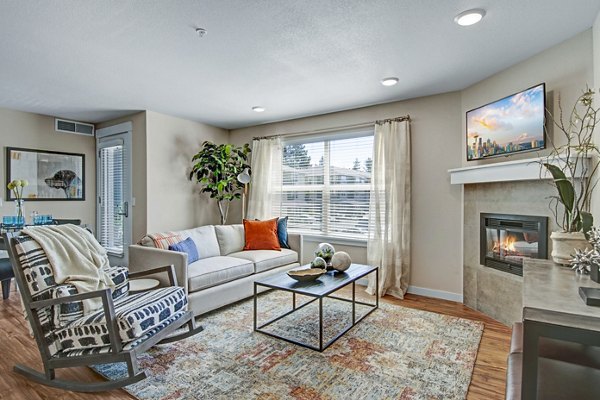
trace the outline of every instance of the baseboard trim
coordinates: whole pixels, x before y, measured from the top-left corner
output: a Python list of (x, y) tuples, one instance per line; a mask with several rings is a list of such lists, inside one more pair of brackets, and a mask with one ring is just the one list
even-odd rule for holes
[[(463, 295), (444, 291), (425, 288), (413, 286), (409, 286), (407, 292), (412, 294), (419, 295), (427, 297), (437, 298), (447, 300), (463, 303)], [(362, 278), (356, 281), (357, 285), (368, 286), (368, 279)]]
[(453, 293), (444, 291), (425, 288), (413, 286), (409, 286), (407, 292), (412, 294), (441, 299), (453, 301), (463, 303), (463, 295), (461, 294)]

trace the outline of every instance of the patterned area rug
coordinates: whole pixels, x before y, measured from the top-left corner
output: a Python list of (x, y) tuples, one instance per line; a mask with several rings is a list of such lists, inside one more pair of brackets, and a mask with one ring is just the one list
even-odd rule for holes
[[(248, 300), (202, 317), (198, 322), (206, 329), (194, 337), (171, 344), (157, 346), (140, 358), (140, 367), (147, 371), (148, 379), (124, 388), (138, 399), (255, 399), (268, 400), (291, 399), (301, 400), (350, 399), (465, 399), (483, 329), (483, 323), (397, 306), (383, 304), (321, 354), (253, 331), (253, 302)], [(269, 327), (270, 331), (316, 344), (318, 324), (318, 303), (314, 302)], [(325, 338), (330, 338), (350, 323), (351, 305), (344, 301), (324, 299)], [(259, 297), (260, 321), (265, 321), (291, 308), (291, 293), (269, 292)], [(126, 365), (115, 364), (94, 367), (98, 372), (110, 379), (126, 374)], [(365, 307), (357, 307), (357, 315), (367, 312)], [(309, 298), (297, 296), (298, 304)]]

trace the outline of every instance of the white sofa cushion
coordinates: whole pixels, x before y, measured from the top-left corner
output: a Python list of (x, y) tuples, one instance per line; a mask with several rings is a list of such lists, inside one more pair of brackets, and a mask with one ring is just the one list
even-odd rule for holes
[(245, 245), (245, 234), (243, 224), (237, 224), (233, 225), (215, 225), (215, 231), (220, 248), (220, 255), (228, 255), (232, 253), (242, 251)]
[(254, 263), (254, 272), (259, 273), (274, 268), (297, 262), (298, 260), (298, 254), (294, 250), (281, 248), (281, 251), (271, 250), (247, 250), (229, 254), (230, 257), (234, 257), (251, 261)]
[(244, 259), (225, 256), (217, 256), (208, 258), (201, 259), (193, 263), (188, 265), (188, 291), (192, 292), (227, 282), (250, 275), (254, 273), (254, 264)]
[(198, 251), (199, 259), (202, 259), (219, 256), (220, 254), (220, 250), (214, 226), (211, 225), (175, 232), (180, 234), (185, 238), (190, 237), (194, 242)]

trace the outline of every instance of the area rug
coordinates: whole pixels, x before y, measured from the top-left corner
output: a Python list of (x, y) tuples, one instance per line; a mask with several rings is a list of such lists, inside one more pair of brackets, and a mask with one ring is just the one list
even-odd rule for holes
[[(140, 367), (148, 373), (148, 379), (124, 388), (140, 400), (218, 399), (305, 400), (363, 399), (465, 399), (467, 393), (484, 325), (479, 322), (387, 304), (383, 304), (322, 353), (308, 349), (253, 331), (253, 302), (248, 300), (204, 316), (198, 322), (206, 329), (196, 336), (171, 344), (157, 346), (140, 358)], [(269, 327), (270, 331), (315, 344), (318, 330), (318, 303), (314, 302)], [(351, 322), (351, 305), (344, 301), (325, 299), (324, 305), (325, 337), (329, 339)], [(271, 292), (259, 296), (260, 321), (265, 321), (290, 309), (292, 300), (289, 293)], [(116, 378), (126, 373), (125, 364), (95, 366), (96, 371), (109, 378)], [(362, 315), (367, 309), (358, 305), (357, 314)], [(297, 296), (298, 303), (308, 299)]]

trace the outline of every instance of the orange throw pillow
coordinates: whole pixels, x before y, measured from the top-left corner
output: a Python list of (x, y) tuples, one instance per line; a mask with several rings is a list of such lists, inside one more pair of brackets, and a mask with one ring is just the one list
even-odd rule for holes
[(281, 249), (277, 234), (277, 218), (264, 221), (253, 221), (244, 219), (243, 222), (245, 234), (245, 245), (244, 250), (281, 250)]

